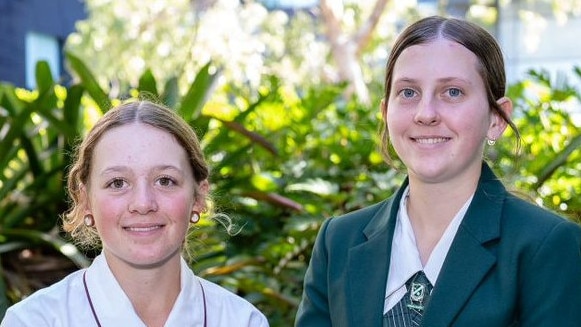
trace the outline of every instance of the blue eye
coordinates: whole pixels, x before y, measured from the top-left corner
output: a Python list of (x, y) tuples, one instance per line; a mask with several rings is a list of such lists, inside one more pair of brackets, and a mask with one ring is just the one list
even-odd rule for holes
[(404, 98), (410, 98), (414, 96), (415, 95), (415, 91), (412, 89), (406, 88), (408, 89), (404, 89), (400, 92)]
[(457, 97), (461, 95), (462, 95), (462, 91), (460, 89), (456, 88), (452, 88), (448, 89), (448, 94), (452, 97)]

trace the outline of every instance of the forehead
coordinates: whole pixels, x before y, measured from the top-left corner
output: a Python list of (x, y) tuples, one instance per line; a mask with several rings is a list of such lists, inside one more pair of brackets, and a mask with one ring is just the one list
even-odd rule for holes
[(161, 164), (182, 165), (187, 163), (187, 156), (186, 151), (179, 143), (173, 135), (166, 131), (143, 123), (133, 123), (116, 127), (105, 132), (98, 141), (95, 147), (92, 160), (95, 166), (118, 165), (122, 165), (139, 167), (149, 164)]
[(403, 50), (397, 59), (394, 67), (393, 78), (395, 80), (402, 77), (418, 79), (419, 78), (460, 78), (476, 82), (476, 80), (482, 81), (481, 77), (478, 70), (480, 64), (476, 55), (465, 47), (457, 42), (443, 38), (439, 38), (429, 42), (411, 46)]

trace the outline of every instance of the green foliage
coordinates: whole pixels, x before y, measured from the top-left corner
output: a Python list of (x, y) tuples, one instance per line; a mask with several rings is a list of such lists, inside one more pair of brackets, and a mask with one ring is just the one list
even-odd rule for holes
[[(87, 260), (75, 248), (61, 239), (58, 235), (57, 223), (59, 215), (66, 209), (66, 196), (64, 192), (63, 176), (67, 165), (70, 161), (71, 145), (79, 136), (82, 128), (79, 106), (82, 90), (78, 85), (67, 89), (54, 84), (48, 65), (44, 62), (37, 64), (36, 74), (37, 90), (30, 92), (15, 88), (7, 84), (0, 84), (0, 104), (2, 111), (0, 118), (0, 129), (2, 136), (0, 147), (0, 254), (37, 245), (53, 248), (80, 266), (87, 265)], [(6, 293), (13, 301), (23, 294), (9, 288)], [(0, 266), (0, 273), (6, 277), (2, 271)]]
[[(386, 169), (376, 151), (375, 134), (378, 114), (372, 109), (340, 101), (344, 85), (332, 85), (306, 90), (301, 96), (281, 85), (276, 78), (272, 78), (253, 102), (237, 99), (231, 102), (245, 103), (244, 107), (237, 108), (230, 121), (240, 124), (252, 131), (260, 131), (261, 139), (252, 138), (240, 139), (235, 129), (217, 128), (204, 137), (205, 147), (214, 168), (212, 179), (218, 204), (221, 210), (229, 215), (243, 227), (237, 235), (228, 239), (224, 249), (224, 265), (217, 271), (214, 266), (202, 272), (205, 276), (224, 285), (253, 288), (251, 297), (269, 318), (273, 326), (289, 326), (293, 320), (302, 289), (302, 281), (311, 247), (321, 222), (327, 217), (349, 211), (387, 195), (396, 183), (397, 179), (384, 178)], [(208, 112), (217, 104), (207, 103)]]
[[(567, 79), (560, 75), (551, 77), (546, 71), (529, 71), (529, 78), (511, 86), (508, 95), (514, 100), (515, 110), (513, 116), (522, 136), (522, 149), (520, 157), (514, 158), (514, 145), (509, 142), (499, 145), (499, 167), (514, 186), (520, 191), (525, 193), (539, 204), (549, 208), (576, 221), (581, 221), (581, 200), (578, 195), (581, 194), (581, 137), (579, 117), (575, 122), (573, 114), (576, 107), (578, 111), (581, 94)], [(581, 81), (581, 70), (575, 67), (573, 75)]]
[[(0, 167), (2, 167), (0, 199), (0, 221), (3, 228), (29, 228), (47, 231), (55, 225), (57, 217), (50, 214), (63, 210), (62, 201), (65, 195), (62, 185), (63, 174), (67, 161), (67, 155), (71, 141), (78, 137), (78, 132), (76, 118), (79, 114), (72, 112), (64, 112), (62, 103), (64, 99), (56, 94), (67, 92), (54, 86), (48, 67), (45, 63), (38, 65), (37, 76), (38, 90), (31, 92), (16, 90), (9, 85), (2, 85), (0, 102), (5, 113), (1, 122), (4, 135), (0, 144)], [(60, 110), (53, 110), (60, 101)], [(67, 102), (74, 102), (73, 95)]]
[[(75, 250), (58, 228), (58, 217), (67, 209), (64, 178), (74, 143), (83, 135), (96, 119), (122, 98), (141, 97), (156, 99), (175, 109), (197, 131), (212, 169), (211, 182), (216, 212), (225, 214), (238, 225), (229, 231), (220, 223), (225, 221), (222, 216), (203, 220), (188, 236), (189, 246), (185, 249), (197, 274), (220, 284), (256, 304), (268, 317), (272, 326), (291, 326), (302, 289), (302, 280), (318, 228), (325, 218), (347, 212), (378, 201), (392, 194), (404, 176), (384, 165), (377, 147), (377, 130), (380, 119), (378, 110), (343, 98), (344, 85), (318, 85), (299, 90), (287, 87), (275, 76), (268, 78), (255, 93), (245, 97), (235, 85), (225, 85), (216, 90), (216, 82), (222, 70), (211, 62), (203, 66), (183, 95), (178, 88), (177, 75), (161, 85), (149, 69), (144, 72), (133, 87), (116, 96), (100, 87), (93, 74), (80, 59), (68, 53), (69, 64), (78, 79), (78, 83), (67, 87), (56, 85), (45, 63), (39, 63), (37, 71), (37, 90), (31, 92), (0, 84), (0, 170), (0, 254), (41, 245), (54, 248), (81, 267), (88, 261)], [(581, 98), (579, 92), (563, 81), (555, 81), (543, 72), (532, 72), (529, 79), (511, 87), (510, 94), (515, 103), (515, 121), (522, 135), (522, 155), (515, 158), (515, 143), (501, 142), (490, 151), (490, 157), (507, 182), (541, 203), (574, 219), (580, 219), (581, 201), (574, 195), (581, 193), (579, 134), (578, 124), (565, 108)], [(27, 294), (8, 278), (8, 293), (12, 302)]]

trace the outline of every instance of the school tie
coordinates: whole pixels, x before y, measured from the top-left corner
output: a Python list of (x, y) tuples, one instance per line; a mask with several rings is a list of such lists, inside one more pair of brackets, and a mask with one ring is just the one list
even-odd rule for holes
[(410, 278), (406, 283), (406, 287), (407, 291), (403, 298), (392, 308), (384, 315), (383, 327), (411, 327), (420, 326), (424, 311), (428, 304), (432, 289), (433, 288), (423, 271), (419, 271)]

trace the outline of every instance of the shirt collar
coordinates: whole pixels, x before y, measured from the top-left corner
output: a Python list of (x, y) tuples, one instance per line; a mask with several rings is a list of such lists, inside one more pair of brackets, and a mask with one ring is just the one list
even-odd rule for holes
[[(87, 270), (87, 286), (97, 315), (99, 320), (103, 326), (145, 326), (142, 321), (136, 313), (129, 299), (120, 286), (110, 269), (103, 254), (101, 254), (94, 259), (92, 264)], [(201, 285), (183, 258), (181, 258), (181, 270), (180, 274), (181, 284), (180, 292), (166, 322), (165, 326), (194, 326), (203, 325), (203, 318), (204, 316), (202, 312), (204, 305), (201, 293)]]
[(91, 265), (87, 270), (86, 279), (88, 292), (92, 301), (97, 316), (102, 326), (118, 325), (121, 326), (145, 326), (141, 320), (135, 312), (131, 302), (118, 283), (107, 263), (105, 256), (102, 252), (93, 261)]
[(400, 201), (396, 224), (392, 244), (392, 249), (390, 257), (390, 264), (388, 276), (386, 295), (388, 297), (403, 286), (417, 271), (422, 270), (422, 266), (418, 250), (416, 246), (415, 236), (407, 213), (406, 204), (409, 193), (409, 186), (407, 186)]
[(472, 200), (473, 195), (468, 199), (449, 224), (441, 238), (433, 250), (424, 268), (422, 265), (416, 243), (415, 235), (413, 231), (407, 210), (407, 200), (409, 196), (409, 184), (404, 191), (404, 195), (400, 201), (399, 207), (392, 245), (392, 249), (390, 257), (390, 264), (386, 289), (386, 298), (402, 288), (409, 279), (418, 271), (423, 270), (431, 284), (435, 285), (446, 256), (459, 227)]

